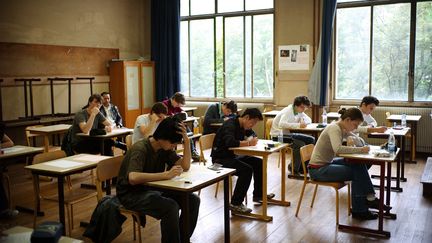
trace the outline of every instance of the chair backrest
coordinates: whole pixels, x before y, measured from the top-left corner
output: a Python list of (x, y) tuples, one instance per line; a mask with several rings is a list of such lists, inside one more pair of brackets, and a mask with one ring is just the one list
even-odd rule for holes
[[(306, 168), (306, 162), (310, 160), (314, 148), (314, 144), (307, 144), (309, 145), (302, 146), (300, 149), (300, 153), (301, 161), (303, 169), (303, 171), (307, 171)], [(307, 173), (304, 173), (304, 180), (307, 180)]]
[(204, 127), (204, 118), (206, 117), (202, 116), (201, 115), (199, 122), (199, 129), (201, 134), (203, 134), (204, 130), (203, 131)]
[(268, 119), (267, 120), (265, 126), (266, 130), (265, 128), (266, 131), (265, 138), (266, 139), (270, 140), (271, 139), (270, 134), (270, 130), (271, 132), (272, 125), (274, 118), (270, 118)]
[(62, 158), (67, 157), (66, 153), (62, 150), (59, 150), (55, 151), (47, 152), (35, 155), (33, 159), (33, 164), (42, 163), (48, 161), (54, 160)]
[(102, 198), (103, 194), (102, 185), (101, 185), (103, 181), (109, 180), (113, 178), (118, 176), (121, 165), (124, 158), (123, 154), (122, 156), (118, 156), (106, 159), (99, 162), (96, 169), (96, 179), (97, 197), (99, 201)]
[(126, 136), (125, 140), (127, 148), (128, 149), (130, 149), (132, 145), (132, 134), (131, 136), (130, 134)]
[(216, 135), (215, 133), (211, 133), (211, 134), (202, 135), (199, 139), (200, 151), (200, 161), (201, 161), (205, 162), (206, 160), (204, 155), (204, 151), (212, 148), (214, 139)]
[(33, 137), (43, 136), (39, 134), (34, 134), (29, 131), (29, 129), (39, 127), (43, 127), (43, 125), (34, 125), (32, 126), (28, 126), (25, 128), (25, 132), (27, 144), (27, 146), (35, 146), (31, 144), (33, 143), (29, 140)]

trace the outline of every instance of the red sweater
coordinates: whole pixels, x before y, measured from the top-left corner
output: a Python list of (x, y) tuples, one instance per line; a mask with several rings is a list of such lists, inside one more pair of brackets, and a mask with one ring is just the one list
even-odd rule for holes
[(168, 109), (168, 111), (167, 115), (170, 116), (174, 115), (183, 111), (180, 107), (174, 107), (171, 103), (171, 99), (167, 99), (161, 102), (166, 105)]

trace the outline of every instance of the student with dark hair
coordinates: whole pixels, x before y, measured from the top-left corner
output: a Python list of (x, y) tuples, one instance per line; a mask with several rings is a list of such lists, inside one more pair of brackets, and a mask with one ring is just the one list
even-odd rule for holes
[(204, 134), (216, 133), (219, 127), (212, 126), (211, 124), (216, 123), (222, 123), (227, 120), (236, 116), (237, 110), (237, 104), (232, 99), (231, 101), (225, 102), (219, 102), (212, 104), (208, 107), (204, 117), (203, 128), (203, 134), (206, 135)]
[[(18, 215), (19, 214), (19, 210), (10, 209), (9, 201), (6, 195), (5, 189), (3, 183), (3, 178), (2, 174), (5, 169), (3, 166), (0, 166), (0, 219), (7, 219), (12, 218)], [(0, 123), (0, 133), (1, 145), (0, 149), (6, 148), (14, 146), (14, 144), (12, 140), (5, 134), (5, 124), (1, 122)]]
[[(233, 151), (228, 149), (235, 147), (254, 146), (259, 142), (254, 132), (252, 129), (258, 122), (263, 120), (263, 116), (259, 110), (255, 108), (250, 108), (245, 110), (241, 117), (230, 119), (224, 122), (222, 127), (218, 130), (215, 137), (211, 154), (212, 162), (220, 164), (228, 168), (234, 168), (238, 177), (237, 181), (231, 201), (230, 210), (239, 213), (250, 213), (252, 210), (244, 205), (243, 201), (246, 195), (253, 175), (254, 181), (253, 202), (261, 202), (262, 198), (262, 159), (251, 156), (236, 156)], [(270, 199), (276, 196), (272, 193), (267, 196)]]
[[(83, 138), (77, 135), (79, 133), (89, 133), (93, 129), (104, 128), (109, 133), (112, 129), (112, 125), (109, 120), (105, 118), (105, 116), (100, 113), (100, 110), (102, 99), (101, 95), (97, 94), (94, 94), (89, 97), (88, 101), (87, 108), (83, 109), (75, 114), (74, 120), (70, 130), (71, 145), (73, 150), (79, 153), (91, 153), (93, 154), (100, 153), (101, 141), (89, 138)], [(104, 144), (104, 150), (106, 155), (112, 156), (113, 154), (111, 147), (117, 143), (112, 140), (107, 140)], [(123, 145), (118, 145), (125, 150), (127, 146)]]
[[(303, 112), (311, 106), (309, 99), (305, 96), (299, 96), (294, 99), (294, 103), (289, 105), (280, 111), (274, 119), (272, 125), (270, 133), (271, 137), (277, 137), (282, 131), (297, 128), (304, 128), (312, 122), (311, 118)], [(315, 138), (309, 135), (298, 133), (290, 133), (288, 134), (283, 134), (290, 136), (292, 138), (293, 160), (289, 167), (289, 171), (291, 171), (291, 167), (294, 166), (294, 173), (297, 174), (301, 172), (304, 173), (301, 165), (300, 150), (301, 147), (308, 144), (315, 144)]]
[(359, 107), (363, 115), (364, 120), (362, 124), (360, 124), (357, 130), (358, 132), (363, 133), (368, 133), (377, 132), (382, 133), (386, 131), (388, 129), (384, 126), (378, 126), (378, 125), (376, 121), (372, 116), (371, 114), (375, 108), (379, 105), (379, 101), (376, 97), (372, 96), (364, 96), (362, 100)]
[[(181, 108), (185, 105), (185, 97), (182, 93), (178, 92), (176, 92), (172, 97), (161, 102), (167, 107), (168, 110), (167, 115), (169, 116), (173, 116), (177, 114), (182, 112), (186, 114)], [(192, 158), (194, 162), (195, 162), (199, 161), (200, 157), (195, 147), (194, 141), (191, 140), (191, 146)], [(187, 132), (190, 132), (190, 130), (187, 126)]]
[[(139, 212), (143, 215), (148, 215), (161, 220), (161, 233), (162, 237), (161, 241), (169, 243), (176, 242), (181, 242), (186, 235), (190, 237), (193, 233), (198, 219), (200, 201), (199, 197), (194, 194), (190, 194), (188, 199), (190, 212), (190, 232), (181, 232), (179, 224), (180, 218), (185, 217), (182, 210), (179, 218), (179, 210), (183, 207), (182, 203), (182, 198), (175, 194), (150, 189), (142, 185), (143, 183), (153, 181), (170, 179), (181, 174), (184, 171), (189, 170), (191, 158), (189, 140), (187, 135), (185, 126), (172, 118), (169, 117), (162, 120), (153, 135), (153, 137), (145, 138), (135, 143), (130, 150), (128, 150), (121, 166), (116, 187), (117, 195), (120, 201), (125, 208)], [(175, 147), (183, 141), (184, 149), (183, 158), (176, 154)]]
[(113, 105), (110, 101), (111, 100), (110, 95), (111, 94), (107, 92), (103, 92), (101, 93), (102, 99), (102, 109), (100, 109), (100, 111), (111, 123), (116, 125), (116, 127), (123, 127), (122, 118), (119, 111), (117, 106)]
[(157, 127), (164, 118), (166, 118), (167, 114), (167, 108), (162, 102), (158, 102), (153, 105), (150, 113), (149, 114), (145, 114), (138, 116), (134, 127), (134, 131), (132, 139), (132, 144), (133, 144), (140, 140), (140, 139), (147, 138), (153, 134)]
[[(373, 208), (378, 209), (379, 204), (379, 200), (375, 197), (375, 193), (367, 168), (366, 164), (346, 163), (343, 158), (338, 158), (337, 154), (358, 153), (368, 153), (370, 149), (369, 146), (357, 147), (346, 146), (342, 145), (343, 140), (363, 122), (363, 114), (358, 108), (351, 108), (343, 111), (340, 120), (327, 126), (321, 134), (313, 151), (311, 159), (309, 163), (309, 173), (312, 178), (317, 181), (352, 181), (352, 213), (353, 217), (362, 220), (368, 220), (375, 219), (379, 216), (368, 209)], [(385, 210), (390, 209), (388, 205), (384, 205)]]

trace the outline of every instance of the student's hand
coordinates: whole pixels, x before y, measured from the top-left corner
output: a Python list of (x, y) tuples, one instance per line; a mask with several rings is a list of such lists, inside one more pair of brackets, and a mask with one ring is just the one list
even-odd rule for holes
[(387, 127), (383, 126), (379, 126), (381, 127), (377, 127), (376, 126), (375, 131), (379, 133), (384, 133), (387, 129)]
[(258, 138), (257, 137), (253, 137), (253, 138), (249, 140), (249, 145), (252, 146), (256, 146), (258, 142)]
[(188, 139), (186, 125), (183, 123), (178, 123), (179, 125), (179, 129), (180, 127), (181, 131), (177, 131), (177, 133), (182, 135), (184, 140)]
[(111, 127), (113, 126), (105, 126), (106, 133), (107, 132), (111, 132), (113, 128)]
[(223, 120), (226, 121), (230, 119), (230, 117), (224, 117)]
[(150, 122), (153, 123), (157, 123), (157, 122), (159, 118), (160, 117), (156, 114), (154, 113), (150, 115)]
[(180, 165), (176, 165), (174, 166), (170, 169), (171, 170), (165, 172), (166, 174), (166, 178), (169, 179), (170, 179), (176, 176), (179, 176), (183, 171), (182, 167)]
[(96, 116), (100, 111), (98, 107), (94, 107), (93, 109), (92, 107), (91, 114), (91, 115), (95, 115)]
[(361, 148), (361, 152), (364, 153), (369, 153), (370, 149), (370, 147), (368, 146), (364, 146)]
[(306, 122), (305, 124), (304, 121), (300, 123), (300, 128), (306, 128), (307, 126)]

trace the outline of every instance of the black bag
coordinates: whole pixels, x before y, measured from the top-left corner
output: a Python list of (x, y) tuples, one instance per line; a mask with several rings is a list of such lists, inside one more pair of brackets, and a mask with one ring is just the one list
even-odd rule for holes
[(106, 135), (106, 130), (104, 129), (91, 129), (89, 135), (92, 136), (102, 135)]
[[(283, 135), (283, 143), (292, 143), (293, 141), (292, 136), (290, 135)], [(273, 141), (278, 142), (278, 138), (277, 136), (273, 136), (272, 139)]]
[(61, 237), (64, 229), (63, 225), (61, 223), (52, 221), (48, 221), (42, 223), (35, 228), (31, 235), (31, 243), (57, 243)]

